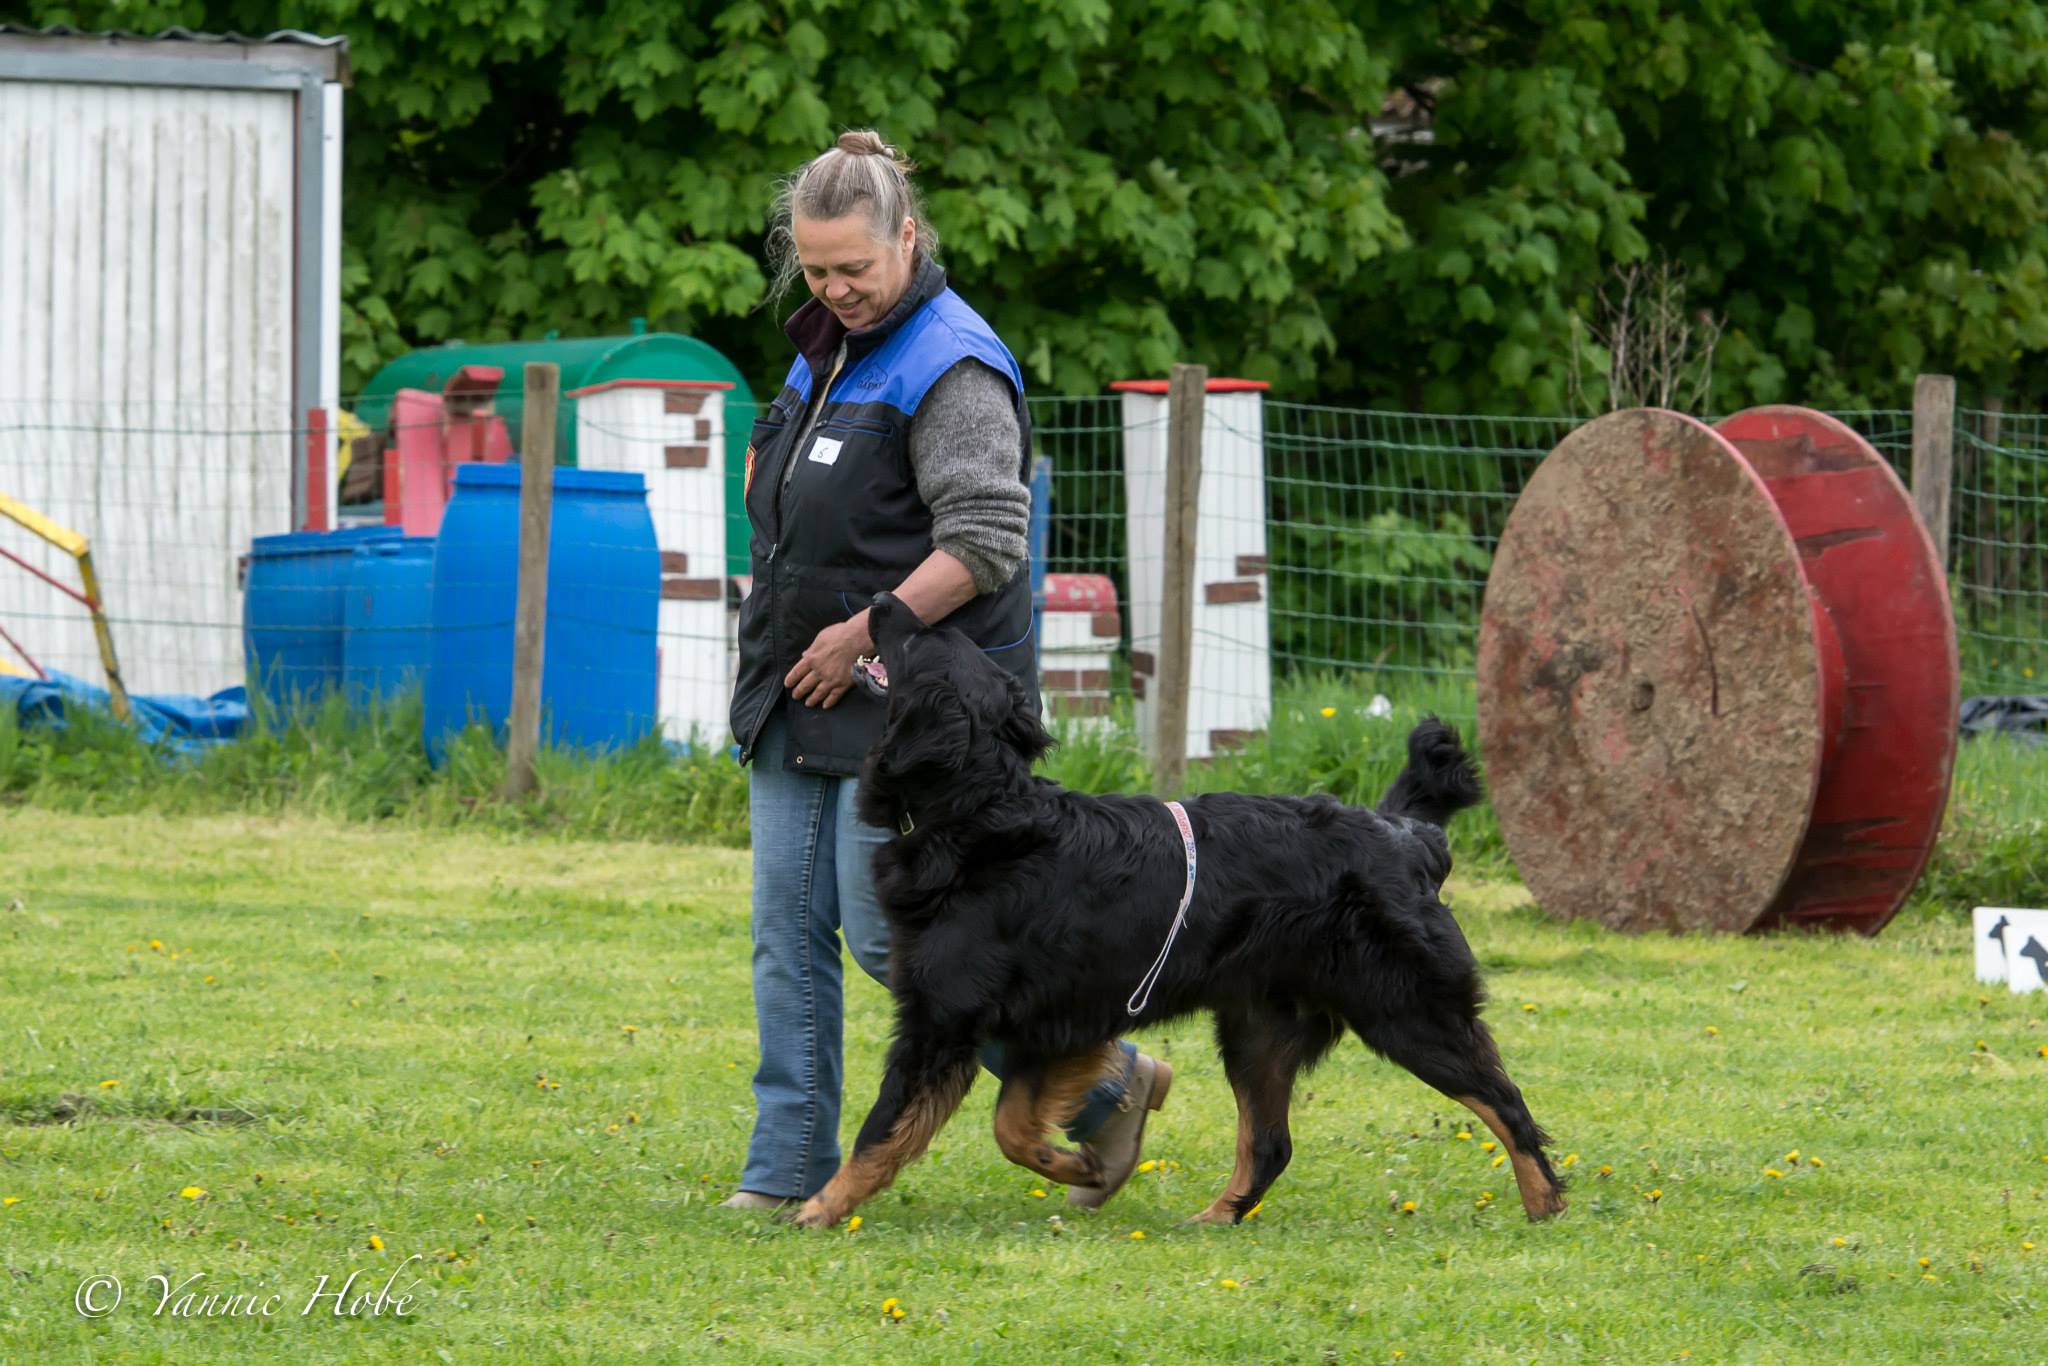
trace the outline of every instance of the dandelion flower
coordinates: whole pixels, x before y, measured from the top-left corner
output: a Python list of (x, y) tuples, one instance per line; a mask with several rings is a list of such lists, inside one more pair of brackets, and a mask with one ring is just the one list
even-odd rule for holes
[(901, 1321), (906, 1315), (905, 1311), (899, 1307), (894, 1309), (890, 1313), (890, 1317), (894, 1320)]
[[(0, 1200), (0, 1206), (11, 1206), (19, 1202), (20, 1197), (9, 1196)], [(2031, 1243), (2025, 1246), (2031, 1247)]]
[(1136, 1170), (1140, 1173), (1148, 1173), (1158, 1168), (1159, 1164), (1157, 1161), (1148, 1159), (1138, 1165)]
[(114, 1079), (104, 1080), (99, 1084), (101, 1089), (112, 1089), (121, 1086), (121, 1081)]
[(1602, 1165), (1599, 1170), (1598, 1174), (1602, 1177), (1606, 1177), (1612, 1175), (1614, 1168), (1610, 1165)]
[(1403, 1202), (1400, 1206), (1402, 1213), (1412, 1215), (1417, 1211), (1417, 1202), (1411, 1200)]
[(1705, 1027), (1704, 1032), (1710, 1036), (1717, 1036), (1720, 1032), (1717, 1026), (1709, 1025)]
[(892, 1313), (898, 1309), (899, 1301), (896, 1297), (889, 1297), (882, 1302), (881, 1309), (883, 1313), (888, 1314)]
[(1454, 1136), (1459, 1140), (1469, 1140), (1473, 1137), (1469, 1130), (1461, 1130)]
[(368, 1241), (368, 1245), (371, 1250), (381, 1251), (384, 1250), (384, 1244), (379, 1236), (372, 1234)]
[(1806, 1159), (1809, 1166), (1816, 1168), (1821, 1168), (1825, 1166), (1824, 1161), (1816, 1156)]
[(1505, 1154), (1501, 1154), (1494, 1157), (1490, 1165), (1494, 1168), (1498, 1168), (1505, 1160)]
[(1767, 1167), (1764, 1173), (1767, 1178), (1782, 1178), (1785, 1173), (1773, 1167)]
[(849, 1233), (857, 1233), (861, 1227), (863, 1222), (862, 1217), (858, 1215), (854, 1215), (848, 1222), (847, 1228)]
[(2024, 1241), (2021, 1245), (2022, 1251), (2033, 1251), (2036, 1245), (2030, 1241)]
[(1579, 1155), (1575, 1152), (1567, 1155), (1563, 1160), (1561, 1165), (1568, 1167), (1575, 1164), (1579, 1159)]
[(1133, 1230), (1129, 1235), (1131, 1240), (1136, 1241), (1143, 1240), (1146, 1236), (1143, 1230)]
[(1525, 1002), (1522, 1007), (1523, 1012), (1533, 1013), (1538, 1010), (1538, 1006), (1532, 1002)]
[(631, 1024), (623, 1024), (619, 1026), (620, 1031), (629, 1035), (639, 1032), (639, 1027)]
[(1332, 706), (1326, 706), (1320, 709), (1320, 715), (1325, 718), (1333, 718), (1336, 714), (1336, 708)]
[(1047, 1193), (1044, 1189), (1034, 1187), (1029, 1191), (1029, 1195), (1034, 1198), (1042, 1199), (1047, 1198)]
[(180, 1196), (189, 1200), (197, 1200), (204, 1197), (207, 1193), (204, 1189), (195, 1185), (190, 1185), (180, 1191)]
[(1238, 1280), (1228, 1278), (1224, 1278), (1220, 1280), (1220, 1287), (1224, 1289), (1234, 1290), (1240, 1288)]
[(1923, 1273), (1923, 1281), (1938, 1283), (1938, 1278), (1931, 1273)]
[(1923, 1256), (1917, 1259), (1917, 1264), (1924, 1269), (1930, 1267), (1931, 1261), (1930, 1257)]
[(162, 952), (164, 947), (161, 940), (154, 938), (148, 941), (150, 949), (157, 952)]
[(1660, 1188), (1655, 1188), (1645, 1193), (1645, 1198), (1653, 1203), (1661, 1201), (1662, 1192)]
[(1784, 1159), (1787, 1163), (1796, 1165), (1800, 1159), (1800, 1150), (1796, 1148), (1785, 1154)]
[(477, 1225), (485, 1225), (485, 1216), (480, 1212), (474, 1213), (474, 1220)]

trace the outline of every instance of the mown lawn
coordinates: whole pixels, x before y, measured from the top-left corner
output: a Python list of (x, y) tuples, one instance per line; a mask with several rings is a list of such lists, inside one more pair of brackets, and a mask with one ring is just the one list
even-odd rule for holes
[[(1163, 1161), (1096, 1218), (1076, 1216), (993, 1149), (987, 1085), (854, 1233), (806, 1234), (714, 1207), (736, 1178), (751, 1114), (746, 852), (278, 818), (72, 814), (28, 807), (0, 814), (0, 1361), (429, 1361), (1402, 1362), (2041, 1361), (2048, 1355), (2048, 1002), (1971, 981), (1966, 907), (1916, 904), (1877, 940), (1626, 938), (1542, 916), (1509, 884), (1454, 883), (1451, 898), (1490, 972), (1503, 1051), (1575, 1183), (1567, 1215), (1533, 1227), (1463, 1111), (1350, 1043), (1306, 1083), (1296, 1108), (1296, 1160), (1255, 1220), (1237, 1229), (1182, 1225), (1228, 1174), (1233, 1110), (1200, 1021), (1142, 1036), (1179, 1068), (1173, 1102), (1152, 1126), (1148, 1153)], [(862, 978), (851, 990), (849, 1137), (876, 1082), (887, 1020), (885, 995)], [(300, 1313), (310, 1294), (357, 1271), (356, 1291), (417, 1280), (405, 1315)], [(199, 1272), (186, 1289), (277, 1300), (269, 1317), (180, 1318), (158, 1300)], [(119, 1276), (126, 1298), (105, 1318), (81, 1318), (73, 1297), (93, 1275)]]

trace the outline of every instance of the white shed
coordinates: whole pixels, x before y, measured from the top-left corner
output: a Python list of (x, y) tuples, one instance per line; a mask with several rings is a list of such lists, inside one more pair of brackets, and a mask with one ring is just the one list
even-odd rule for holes
[[(153, 37), (0, 26), (0, 489), (89, 539), (123, 673), (132, 691), (210, 692), (243, 678), (237, 562), (255, 536), (298, 529), (307, 517), (303, 431), (310, 408), (334, 409), (338, 398), (341, 91), (347, 80), (346, 40), (283, 32), (259, 39), (169, 31)], [(0, 624), (42, 665), (98, 680), (100, 659), (85, 612), (30, 574), (0, 562)], [(2, 523), (0, 549), (68, 584), (77, 580), (69, 558)]]

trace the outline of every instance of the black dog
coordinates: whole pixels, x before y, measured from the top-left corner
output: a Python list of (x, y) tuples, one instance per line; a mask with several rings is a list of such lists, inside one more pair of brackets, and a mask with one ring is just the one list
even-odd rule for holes
[[(1029, 771), (1051, 742), (1021, 685), (956, 630), (928, 630), (893, 596), (879, 595), (869, 618), (887, 676), (888, 721), (861, 775), (862, 819), (899, 831), (876, 855), (877, 891), (890, 923), (896, 1029), (879, 1095), (843, 1168), (795, 1217), (807, 1226), (830, 1227), (886, 1185), (925, 1148), (973, 1083), (981, 1044), (1001, 1039), (1009, 1065), (996, 1110), (996, 1138), (1008, 1158), (1056, 1182), (1097, 1185), (1090, 1160), (1047, 1141), (1119, 1055), (1112, 1041), (1133, 1024), (1126, 1002), (1167, 938), (1187, 882), (1186, 850), (1172, 813), (1152, 798), (1076, 794)], [(1452, 865), (1442, 825), (1482, 793), (1454, 732), (1431, 718), (1409, 736), (1409, 763), (1375, 811), (1349, 808), (1332, 799), (1209, 794), (1185, 803), (1199, 851), (1195, 897), (1138, 1024), (1210, 1010), (1239, 1112), (1236, 1168), (1228, 1186), (1197, 1219), (1238, 1221), (1257, 1204), (1291, 1158), (1288, 1110), (1293, 1081), (1352, 1028), (1373, 1049), (1474, 1111), (1507, 1149), (1527, 1214), (1544, 1219), (1564, 1209), (1561, 1184), (1541, 1148), (1547, 1142), (1503, 1068), (1478, 1011), (1483, 995), (1474, 957), (1437, 890)]]

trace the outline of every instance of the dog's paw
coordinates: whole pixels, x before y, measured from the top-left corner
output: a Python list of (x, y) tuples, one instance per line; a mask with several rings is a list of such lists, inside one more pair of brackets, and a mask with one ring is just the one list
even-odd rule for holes
[(814, 1197), (788, 1218), (790, 1223), (798, 1227), (813, 1229), (829, 1229), (838, 1223), (838, 1218), (818, 1199)]

